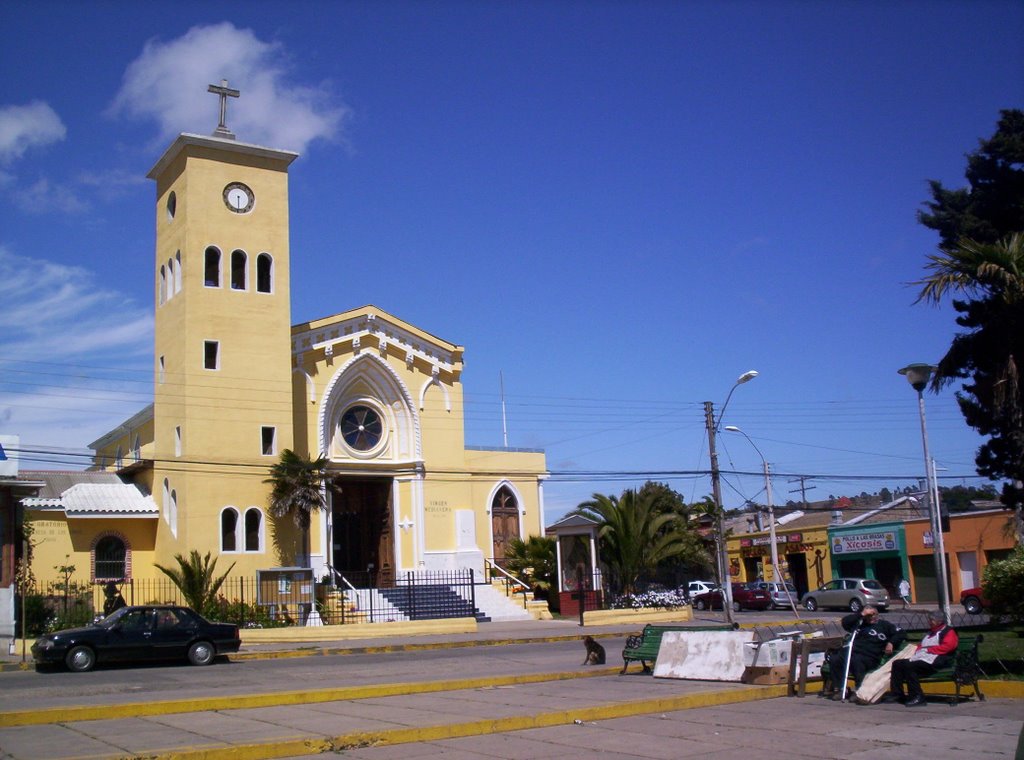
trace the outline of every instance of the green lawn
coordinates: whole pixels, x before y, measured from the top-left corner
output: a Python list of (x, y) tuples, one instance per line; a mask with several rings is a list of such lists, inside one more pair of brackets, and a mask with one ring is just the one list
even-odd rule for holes
[(960, 628), (959, 633), (964, 636), (982, 634), (985, 638), (979, 646), (980, 665), (988, 678), (1007, 678), (1020, 679), (1024, 678), (1024, 636), (1020, 630), (1001, 626), (988, 625), (975, 628)]

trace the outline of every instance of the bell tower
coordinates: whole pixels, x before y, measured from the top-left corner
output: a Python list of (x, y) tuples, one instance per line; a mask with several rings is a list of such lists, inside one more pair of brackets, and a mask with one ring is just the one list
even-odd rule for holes
[(180, 134), (147, 175), (156, 182), (154, 451), (153, 494), (163, 513), (156, 544), (156, 561), (164, 565), (175, 552), (238, 553), (236, 573), (277, 563), (268, 544), (265, 477), (282, 449), (292, 447), (289, 251), (288, 168), (298, 154), (237, 141), (226, 125), (227, 98), (240, 95), (224, 81), (208, 89), (220, 97), (220, 123), (212, 136)]

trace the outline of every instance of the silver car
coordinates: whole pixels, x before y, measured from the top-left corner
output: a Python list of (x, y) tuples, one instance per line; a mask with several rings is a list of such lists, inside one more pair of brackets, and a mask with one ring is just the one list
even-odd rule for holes
[(820, 607), (845, 608), (857, 613), (866, 606), (876, 607), (880, 611), (885, 611), (889, 604), (889, 596), (887, 591), (877, 580), (856, 578), (836, 578), (816, 590), (808, 591), (799, 602), (808, 610), (813, 611)]
[(771, 601), (770, 609), (787, 608), (791, 606), (790, 597), (795, 605), (800, 602), (800, 598), (794, 585), (790, 583), (760, 581), (755, 584), (767, 592)]

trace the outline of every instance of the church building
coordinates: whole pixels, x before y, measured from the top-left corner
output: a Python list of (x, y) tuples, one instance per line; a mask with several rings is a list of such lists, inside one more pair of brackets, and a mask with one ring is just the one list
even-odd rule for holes
[[(221, 123), (213, 135), (180, 134), (147, 174), (156, 185), (154, 278), (155, 334), (153, 403), (91, 444), (95, 469), (116, 473), (131, 493), (117, 492), (116, 484), (85, 483), (74, 493), (24, 500), (26, 519), (46, 522), (48, 539), (35, 549), (36, 577), (46, 578), (50, 567), (70, 563), (89, 570), (89, 581), (160, 576), (155, 564), (174, 566), (173, 556), (195, 550), (222, 558), (219, 569), (235, 563), (232, 575), (250, 575), (275, 567), (312, 567), (317, 580), (333, 572), (369, 572), (371, 577), (469, 568), (482, 573), (485, 559), (503, 558), (509, 539), (544, 534), (544, 451), (467, 446), (464, 439), (463, 348), (374, 306), (363, 306), (297, 325), (291, 322), (288, 180), (297, 153), (240, 142), (224, 126), (225, 97), (238, 95), (223, 84), (209, 88), (221, 96)], [(268, 510), (270, 470), (286, 447), (311, 458), (326, 457), (335, 488), (327, 490), (327, 510), (314, 514), (308, 536), (287, 517), (274, 519)]]

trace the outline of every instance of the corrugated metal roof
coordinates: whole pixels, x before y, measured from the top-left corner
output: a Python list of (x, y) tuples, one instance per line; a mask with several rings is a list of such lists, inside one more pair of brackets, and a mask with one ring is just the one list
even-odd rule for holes
[(63, 493), (74, 486), (81, 483), (100, 484), (124, 484), (115, 472), (99, 471), (48, 471), (44, 470), (34, 471), (21, 470), (21, 477), (46, 483), (37, 496), (42, 499), (60, 499)]
[(152, 497), (143, 493), (136, 485), (123, 483), (115, 473), (98, 471), (34, 471), (26, 474), (45, 484), (36, 497), (22, 499), (22, 503), (26, 508), (47, 509), (63, 509), (67, 515), (80, 517), (102, 515), (159, 516), (159, 509)]

